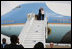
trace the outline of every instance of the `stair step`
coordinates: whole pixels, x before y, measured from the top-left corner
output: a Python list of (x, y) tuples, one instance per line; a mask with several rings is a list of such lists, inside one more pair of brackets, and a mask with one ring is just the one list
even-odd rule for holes
[[(21, 38), (25, 40), (24, 41), (22, 40), (24, 44), (23, 44), (25, 48), (29, 48), (27, 47), (31, 48), (29, 47), (34, 47), (34, 45), (38, 42), (44, 42), (45, 40), (45, 21), (41, 20), (43, 21), (36, 20), (35, 19), (31, 25), (30, 26), (27, 22), (27, 24), (24, 29), (26, 29), (22, 31), (25, 31), (19, 36), (24, 36)], [(25, 28), (27, 27), (29, 26), (30, 28), (31, 29), (27, 30), (29, 28)], [(30, 22), (29, 21), (29, 23), (30, 23)]]

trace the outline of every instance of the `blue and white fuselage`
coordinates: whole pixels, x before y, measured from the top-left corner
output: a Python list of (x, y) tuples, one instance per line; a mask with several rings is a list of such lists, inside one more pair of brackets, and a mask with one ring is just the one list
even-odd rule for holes
[(20, 32), (22, 31), (23, 27), (27, 20), (27, 14), (32, 12), (36, 14), (38, 14), (39, 8), (42, 7), (44, 8), (45, 12), (47, 12), (48, 16), (48, 27), (51, 28), (51, 32), (50, 35), (49, 35), (47, 40), (49, 40), (46, 42), (52, 42), (50, 41), (55, 42), (60, 42), (60, 41), (65, 35), (66, 34), (70, 31), (71, 31), (71, 16), (67, 16), (61, 15), (56, 13), (50, 9), (49, 9), (45, 3), (31, 3), (29, 4), (23, 4), (9, 12), (9, 13), (6, 14), (1, 16), (1, 34), (7, 35), (8, 36), (15, 35), (19, 36)]

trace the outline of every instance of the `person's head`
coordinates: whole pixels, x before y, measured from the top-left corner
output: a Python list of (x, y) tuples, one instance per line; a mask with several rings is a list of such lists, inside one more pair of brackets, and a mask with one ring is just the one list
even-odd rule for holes
[(40, 9), (43, 10), (42, 6)]
[(52, 41), (50, 44), (51, 49), (52, 47), (53, 49), (54, 44)]
[(4, 37), (2, 40), (3, 45), (4, 44), (6, 43), (6, 39)]
[(42, 6), (39, 10), (39, 11), (43, 10)]
[(44, 48), (44, 46), (42, 42), (37, 42), (39, 43), (35, 44), (34, 48)]
[(16, 35), (12, 35), (11, 37), (10, 35), (10, 39), (11, 43), (16, 43), (14, 44), (19, 43), (19, 39)]

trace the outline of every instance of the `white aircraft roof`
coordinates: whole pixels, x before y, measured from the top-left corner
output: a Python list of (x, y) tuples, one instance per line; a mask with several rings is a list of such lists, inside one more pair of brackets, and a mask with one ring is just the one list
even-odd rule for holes
[[(59, 14), (61, 14), (67, 16), (71, 16), (71, 1), (45, 1), (48, 7), (55, 12)], [(45, 2), (43, 1), (1, 1), (1, 16), (7, 13), (17, 6), (24, 3), (28, 3), (41, 2)]]

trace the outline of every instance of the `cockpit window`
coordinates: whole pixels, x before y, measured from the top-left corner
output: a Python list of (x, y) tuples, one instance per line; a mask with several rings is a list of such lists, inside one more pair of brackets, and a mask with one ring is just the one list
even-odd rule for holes
[(17, 6), (16, 8), (21, 8), (21, 6)]
[(18, 6), (13, 9), (14, 10), (18, 8), (21, 8), (21, 6)]

